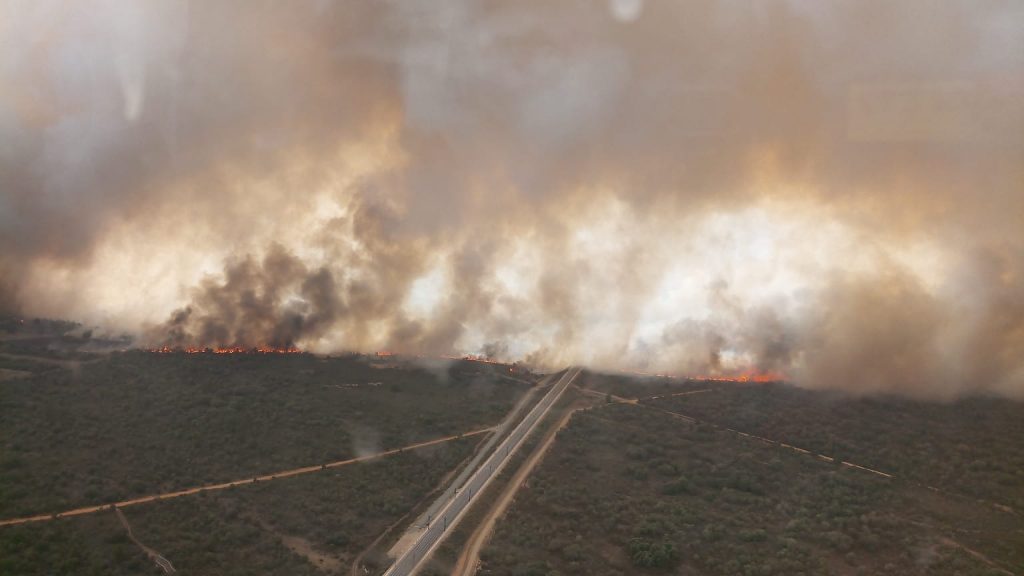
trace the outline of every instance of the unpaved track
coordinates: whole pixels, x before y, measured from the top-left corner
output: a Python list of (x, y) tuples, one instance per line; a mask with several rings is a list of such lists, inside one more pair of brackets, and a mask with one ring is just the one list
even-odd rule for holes
[(430, 557), (436, 548), (453, 527), (462, 519), (468, 509), (487, 488), (494, 477), (500, 473), (509, 460), (520, 448), (525, 440), (542, 420), (581, 371), (577, 366), (565, 370), (549, 391), (529, 412), (460, 488), (455, 498), (437, 513), (441, 519), (435, 519), (432, 524), (424, 529), (415, 543), (390, 566), (384, 576), (408, 576), (416, 573), (425, 560)]
[(599, 398), (611, 398), (614, 402), (630, 404), (635, 404), (639, 401), (634, 398), (627, 398), (604, 392), (602, 392), (580, 386), (575, 386), (576, 389), (587, 395)]
[(318, 551), (309, 540), (299, 536), (289, 535), (281, 532), (260, 516), (255, 516), (254, 521), (265, 531), (277, 537), (282, 544), (294, 553), (302, 557), (318, 570), (336, 573), (342, 564), (340, 559), (329, 554)]
[(651, 396), (643, 398), (642, 400), (653, 400), (674, 397), (693, 395), (703, 393), (710, 392), (714, 390), (710, 388), (705, 388), (707, 389), (692, 390), (675, 393), (660, 395)]
[(365, 573), (361, 567), (362, 559), (385, 539), (396, 527), (404, 525), (409, 516), (416, 512), (417, 516), (407, 526), (388, 552), (388, 556), (399, 555), (404, 552), (403, 541), (412, 542), (419, 536), (419, 532), (425, 527), (429, 518), (455, 495), (455, 488), (463, 483), (474, 470), (481, 459), (486, 456), (494, 445), (519, 418), (526, 407), (531, 404), (538, 391), (551, 381), (550, 376), (534, 382), (503, 376), (508, 380), (526, 384), (530, 387), (497, 426), (495, 426), (493, 435), (477, 445), (472, 454), (446, 475), (436, 488), (422, 501), (415, 506), (412, 510), (390, 526), (356, 557), (351, 566), (350, 576), (359, 576)]
[(0, 358), (5, 358), (15, 360), (23, 360), (52, 365), (71, 370), (78, 370), (81, 366), (99, 362), (106, 359), (106, 355), (101, 355), (93, 358), (85, 359), (61, 359), (48, 357), (0, 352)]
[(480, 553), (492, 534), (496, 521), (504, 515), (517, 493), (528, 477), (543, 458), (554, 441), (558, 432), (566, 426), (574, 414), (585, 407), (578, 407), (569, 410), (548, 430), (540, 443), (517, 471), (483, 520), (469, 538), (452, 572), (452, 576), (473, 576), (478, 568)]
[(171, 562), (156, 551), (140, 542), (134, 535), (131, 527), (120, 508), (114, 508), (115, 512), (126, 531), (129, 539), (139, 547), (146, 555), (149, 558), (167, 574), (174, 573), (175, 570)]
[(29, 377), (34, 373), (26, 371), (6, 369), (4, 368), (0, 368), (0, 381), (17, 379)]
[(350, 576), (361, 576), (362, 572), (362, 561), (365, 556), (378, 545), (396, 528), (401, 525), (421, 506), (426, 502), (434, 498), (437, 493), (441, 492), (444, 488), (458, 472), (462, 468), (481, 450), (482, 443), (478, 443), (478, 445), (474, 452), (469, 455), (452, 470), (447, 473), (432, 491), (407, 513), (386, 528), (373, 542), (357, 555), (351, 564), (350, 571)]
[(28, 517), (0, 520), (0, 526), (20, 524), (52, 520), (58, 518), (95, 513), (115, 507), (119, 508), (185, 496), (203, 492), (221, 490), (233, 487), (289, 477), (376, 459), (408, 450), (414, 450), (462, 438), (483, 434), (494, 429), (489, 427), (457, 435), (453, 435), (369, 455), (319, 465), (293, 469), (245, 479), (191, 488), (178, 491), (142, 497), (119, 502), (79, 508), (54, 514), (44, 514)]
[[(664, 413), (674, 417), (694, 424), (698, 423), (706, 425), (754, 440), (767, 445), (772, 445), (804, 454), (810, 455), (826, 462), (834, 462), (834, 458), (826, 455), (815, 453), (809, 450), (771, 439), (741, 431), (709, 422), (653, 405), (640, 403), (639, 406)], [(893, 478), (891, 474), (842, 460), (840, 465), (859, 469), (884, 478)]]
[(540, 389), (553, 380), (549, 376), (539, 384), (529, 389), (495, 428), (495, 433), (485, 440), (474, 453), (466, 466), (459, 470), (451, 481), (446, 483), (446, 487), (427, 508), (423, 510), (407, 528), (405, 532), (389, 551), (389, 555), (398, 556), (406, 552), (401, 543), (415, 541), (420, 536), (420, 532), (429, 525), (429, 519), (435, 516), (437, 512), (452, 500), (456, 495), (456, 491), (476, 469), (482, 459), (488, 456), (493, 448), (522, 417), (527, 407), (535, 404), (534, 399)]
[(1010, 576), (1014, 576), (1013, 572), (1005, 568), (985, 555), (977, 551), (967, 547), (960, 543), (948, 537), (944, 537), (939, 540), (945, 545), (959, 549), (988, 565), (991, 568)]
[[(699, 423), (732, 433), (771, 446), (776, 446), (810, 456), (826, 462), (836, 463), (835, 457), (817, 453), (810, 450), (768, 438), (744, 432), (687, 415), (649, 404), (639, 403), (638, 406), (661, 412), (690, 423)], [(903, 481), (948, 497), (971, 499), (980, 504), (991, 507), (1001, 512), (1017, 515), (1017, 511), (1013, 508), (1003, 504), (966, 496), (908, 479), (900, 478)], [(895, 479), (896, 475), (844, 460), (838, 461), (838, 465), (860, 470), (887, 479)]]

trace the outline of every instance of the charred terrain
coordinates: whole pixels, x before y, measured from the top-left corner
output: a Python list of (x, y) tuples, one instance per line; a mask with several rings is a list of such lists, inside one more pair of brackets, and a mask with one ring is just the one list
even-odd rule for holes
[[(33, 519), (0, 526), (0, 574), (165, 574), (154, 553), (183, 574), (380, 574), (389, 566), (388, 548), (465, 465), (519, 400), (534, 401), (527, 392), (538, 379), (507, 365), (465, 360), (430, 360), (387, 355), (324, 357), (290, 351), (121, 351), (124, 341), (95, 339), (71, 323), (6, 318), (0, 329), (0, 520)], [(421, 570), (423, 574), (564, 575), (572, 574), (841, 575), (1013, 575), (1024, 571), (1024, 404), (986, 396), (939, 403), (804, 390), (776, 382), (734, 382), (583, 372)], [(102, 508), (71, 516), (66, 512), (94, 505)]]

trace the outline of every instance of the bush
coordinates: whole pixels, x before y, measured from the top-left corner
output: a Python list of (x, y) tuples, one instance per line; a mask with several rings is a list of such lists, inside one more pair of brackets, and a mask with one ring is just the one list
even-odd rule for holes
[(669, 568), (678, 563), (679, 559), (675, 545), (669, 542), (653, 542), (639, 538), (635, 538), (630, 541), (628, 550), (631, 561), (635, 566), (647, 568)]
[(689, 481), (685, 476), (681, 476), (676, 479), (665, 484), (662, 488), (661, 493), (667, 495), (671, 495), (688, 494), (692, 492), (691, 486)]

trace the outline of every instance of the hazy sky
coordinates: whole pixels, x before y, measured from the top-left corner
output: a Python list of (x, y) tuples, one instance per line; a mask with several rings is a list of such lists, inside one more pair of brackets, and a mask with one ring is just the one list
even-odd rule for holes
[(210, 345), (294, 344), (318, 352), (391, 349), (423, 353), (484, 353), (507, 359), (692, 374), (729, 375), (752, 369), (779, 372), (803, 386), (947, 397), (974, 390), (1024, 396), (1024, 4), (1012, 1), (530, 1), (344, 2), (320, 1), (0, 0), (0, 308), (30, 315), (62, 317), (139, 336), (141, 342)]

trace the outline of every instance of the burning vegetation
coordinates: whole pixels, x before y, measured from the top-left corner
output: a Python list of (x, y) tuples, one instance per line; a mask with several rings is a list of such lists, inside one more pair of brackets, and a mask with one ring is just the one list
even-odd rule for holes
[(786, 379), (782, 373), (770, 371), (764, 372), (750, 370), (742, 372), (738, 374), (729, 376), (696, 376), (691, 378), (697, 380), (723, 382), (758, 383), (780, 382)]
[(262, 346), (249, 347), (235, 346), (225, 347), (164, 346), (146, 350), (151, 353), (164, 354), (173, 354), (177, 353), (192, 354), (299, 354), (303, 351), (295, 347), (284, 347)]
[(751, 383), (762, 383), (781, 382), (787, 380), (786, 376), (782, 372), (770, 371), (747, 370), (736, 373), (725, 375), (679, 375), (664, 373), (653, 373), (637, 371), (627, 373), (638, 376), (649, 377), (714, 382)]
[[(467, 352), (550, 367), (574, 364), (756, 381), (775, 376), (739, 373), (748, 366), (780, 371), (796, 386), (947, 399), (978, 393), (1024, 397), (1024, 242), (1021, 230), (1024, 133), (1023, 13), (1010, 2), (939, 3), (925, 12), (942, 34), (896, 34), (921, 27), (917, 3), (844, 3), (826, 11), (782, 1), (752, 11), (748, 3), (626, 2), (643, 8), (628, 22), (586, 3), (569, 3), (539, 19), (531, 2), (461, 3), (445, 26), (404, 3), (379, 3), (355, 13), (340, 3), (267, 3), (240, 14), (217, 3), (132, 3), (131, 16), (108, 2), (83, 0), (73, 19), (53, 8), (26, 18), (13, 10), (4, 46), (14, 65), (0, 67), (0, 83), (14, 95), (0, 100), (0, 116), (14, 122), (14, 143), (0, 154), (0, 206), (15, 208), (18, 218), (0, 218), (0, 313), (75, 318), (155, 347), (299, 345), (327, 353), (392, 349), (434, 356)], [(275, 59), (263, 58), (269, 33), (275, 40)], [(865, 20), (884, 33), (864, 35)], [(198, 38), (204, 58), (189, 57)], [(71, 67), (62, 54), (82, 55)]]

